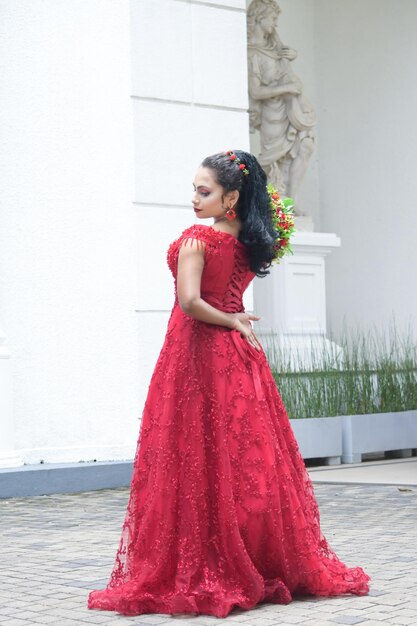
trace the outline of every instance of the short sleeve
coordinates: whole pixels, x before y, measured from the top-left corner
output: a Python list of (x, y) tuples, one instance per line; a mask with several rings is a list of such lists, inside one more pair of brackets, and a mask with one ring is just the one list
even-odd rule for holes
[(215, 230), (208, 226), (196, 224), (184, 230), (179, 239), (180, 245), (184, 244), (185, 246), (188, 240), (194, 239), (203, 244), (208, 253), (212, 253), (219, 249), (221, 241), (219, 236)]
[(221, 249), (221, 237), (216, 230), (212, 229), (210, 226), (195, 224), (183, 231), (179, 238), (169, 246), (167, 257), (168, 265), (175, 276), (177, 267), (179, 251), (182, 245), (187, 245), (187, 241), (195, 240), (204, 247), (204, 251), (205, 262), (207, 263), (211, 257), (220, 253)]

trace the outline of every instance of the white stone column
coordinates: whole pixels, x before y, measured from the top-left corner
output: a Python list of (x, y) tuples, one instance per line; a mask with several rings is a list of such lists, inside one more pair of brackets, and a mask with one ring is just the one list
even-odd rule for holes
[(22, 461), (14, 448), (15, 444), (14, 437), (13, 402), (11, 365), (10, 356), (10, 352), (5, 345), (6, 337), (0, 325), (0, 468), (16, 467), (22, 465)]
[(286, 255), (279, 264), (271, 266), (271, 275), (265, 278), (255, 278), (254, 285), (255, 313), (261, 317), (260, 321), (255, 323), (255, 330), (268, 351), (272, 349), (271, 341), (280, 352), (280, 359), (285, 358), (286, 362), (291, 362), (294, 369), (303, 369), (311, 366), (313, 346), (315, 354), (323, 354), (323, 348), (333, 348), (337, 354), (341, 350), (326, 338), (326, 304), (325, 257), (335, 248), (340, 246), (340, 238), (333, 233), (307, 232), (296, 231), (291, 240), (291, 246), (294, 253)]
[[(173, 280), (166, 263), (166, 253), (169, 243), (178, 237), (184, 229), (199, 221), (191, 209), (192, 183), (197, 168), (205, 156), (230, 148), (249, 150), (249, 138), (245, 0), (131, 0), (132, 61), (132, 96), (134, 119), (135, 168), (135, 193), (134, 204), (137, 211), (138, 270), (137, 274), (138, 354), (143, 355), (140, 362), (141, 388), (141, 406), (145, 399), (151, 374), (160, 350), (174, 299)], [(250, 286), (245, 293), (245, 307), (252, 309), (252, 290)]]

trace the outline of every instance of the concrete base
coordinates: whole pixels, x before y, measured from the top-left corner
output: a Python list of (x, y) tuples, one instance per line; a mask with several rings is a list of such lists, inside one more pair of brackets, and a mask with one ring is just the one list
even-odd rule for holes
[(400, 412), (341, 416), (343, 432), (343, 446), (342, 463), (361, 463), (362, 454), (368, 453), (394, 451), (397, 456), (403, 456), (400, 450), (405, 450), (405, 456), (411, 456), (413, 448), (417, 443), (417, 410), (411, 410)]
[(46, 495), (61, 493), (75, 493), (108, 488), (129, 487), (131, 481), (133, 466), (133, 461), (124, 461), (122, 462), (102, 462), (80, 463), (26, 465), (16, 468), (0, 469), (0, 498)]
[(341, 463), (341, 456), (329, 456), (324, 459), (325, 461), (325, 465), (331, 466), (340, 465)]
[(342, 447), (342, 423), (340, 417), (337, 416), (333, 417), (290, 419), (291, 425), (302, 455), (304, 459), (315, 458), (324, 458), (326, 465), (337, 465), (341, 463)]
[(409, 448), (410, 449), (395, 450), (389, 451), (385, 453), (385, 457), (389, 459), (390, 458), (409, 458), (413, 456), (413, 449)]

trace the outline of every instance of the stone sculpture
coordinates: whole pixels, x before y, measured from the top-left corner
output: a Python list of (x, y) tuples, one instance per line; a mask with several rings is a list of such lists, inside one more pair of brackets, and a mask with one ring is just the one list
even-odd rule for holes
[[(297, 57), (297, 52), (281, 42), (277, 30), (277, 20), (281, 10), (275, 0), (253, 0), (247, 10), (250, 117), (251, 132), (260, 131), (261, 150), (259, 160), (267, 175), (270, 182), (274, 184), (281, 195), (296, 198), (296, 193), (305, 174), (309, 160), (314, 148), (314, 129), (316, 117), (313, 107), (303, 94), (303, 85), (292, 69), (291, 62)], [(296, 202), (295, 207), (295, 215), (300, 215)]]

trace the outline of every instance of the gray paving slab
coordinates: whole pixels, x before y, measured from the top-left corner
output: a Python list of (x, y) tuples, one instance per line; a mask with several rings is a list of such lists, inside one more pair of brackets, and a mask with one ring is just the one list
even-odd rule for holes
[(88, 590), (105, 586), (112, 567), (128, 497), (128, 488), (103, 490), (72, 495), (64, 494), (0, 500), (0, 626), (81, 626), (85, 625), (126, 626), (206, 626), (223, 622), (231, 625), (264, 626), (308, 624), (314, 626), (334, 626), (338, 624), (357, 624), (368, 626), (417, 626), (417, 487), (404, 488), (393, 485), (363, 485), (316, 483), (315, 490), (320, 509), (322, 529), (331, 545), (347, 564), (362, 566), (372, 577), (370, 594), (366, 596), (344, 596), (333, 598), (298, 598), (288, 605), (263, 604), (249, 611), (237, 609), (224, 619), (207, 616), (172, 616), (161, 614), (151, 614), (129, 617), (110, 612), (87, 610)]
[(417, 486), (417, 457), (391, 460), (387, 459), (356, 464), (344, 464), (336, 466), (326, 466), (312, 467), (308, 470), (311, 477), (314, 482), (334, 483), (369, 484), (376, 484), (395, 485), (407, 487), (410, 486)]

